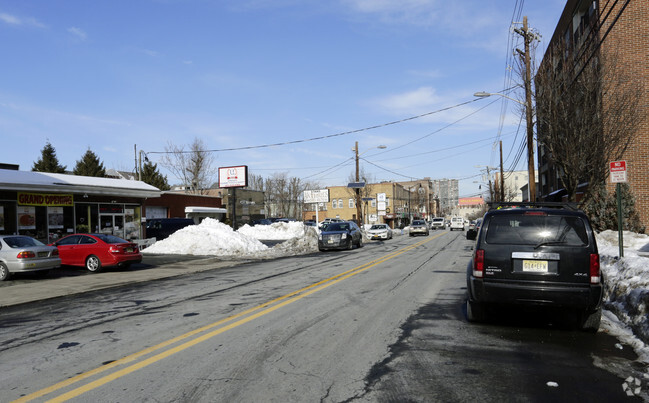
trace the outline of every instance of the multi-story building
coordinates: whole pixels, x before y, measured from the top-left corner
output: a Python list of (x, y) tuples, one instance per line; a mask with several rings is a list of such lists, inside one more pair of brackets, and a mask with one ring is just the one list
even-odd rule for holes
[(432, 180), (432, 192), (439, 201), (439, 212), (435, 215), (449, 215), (458, 204), (459, 200), (459, 183), (457, 179), (441, 179), (441, 180)]
[[(414, 218), (422, 218), (426, 207), (425, 200), (431, 197), (424, 194), (419, 197), (420, 193), (414, 190), (410, 191), (400, 184), (391, 181), (365, 185), (361, 192), (363, 219), (363, 224), (386, 223), (393, 228), (403, 227), (409, 223), (410, 215)], [(318, 219), (322, 220), (326, 218), (339, 218), (345, 220), (357, 220), (356, 196), (355, 190), (346, 186), (328, 186), (330, 202), (318, 205)], [(303, 216), (305, 220), (316, 220), (316, 214), (313, 204), (305, 204)]]
[[(645, 227), (649, 226), (649, 106), (644, 100), (649, 99), (649, 71), (646, 67), (649, 63), (649, 1), (613, 2), (594, 0), (568, 0), (559, 21), (538, 71), (561, 68), (578, 72), (589, 63), (597, 63), (600, 58), (607, 60), (615, 59), (615, 68), (644, 83), (641, 87), (642, 94), (640, 108), (640, 115), (645, 118), (635, 131), (633, 141), (627, 149), (622, 158), (627, 163), (628, 183), (636, 201), (636, 208)], [(543, 144), (538, 145), (538, 166), (539, 178), (538, 195), (544, 200), (561, 194), (562, 186), (560, 179), (562, 174), (554, 164)], [(603, 95), (601, 108), (606, 108), (609, 103), (608, 94)], [(539, 115), (537, 120), (541, 122), (544, 118), (538, 110)], [(613, 191), (612, 184), (608, 183), (608, 190)], [(538, 130), (542, 133), (543, 128), (540, 124)]]

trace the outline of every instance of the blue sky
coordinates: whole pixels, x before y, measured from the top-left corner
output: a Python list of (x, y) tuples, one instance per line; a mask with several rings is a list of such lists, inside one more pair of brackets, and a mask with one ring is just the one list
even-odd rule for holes
[[(247, 165), (251, 173), (266, 176), (281, 172), (326, 186), (346, 185), (354, 167), (352, 147), (358, 140), (362, 167), (376, 181), (427, 177), (460, 179), (460, 196), (477, 195), (481, 167), (498, 165), (497, 139), (503, 140), (504, 167), (526, 170), (525, 156), (515, 163), (525, 127), (519, 127), (519, 105), (496, 95), (473, 102), (475, 91), (497, 92), (514, 85), (507, 68), (514, 46), (522, 46), (511, 31), (511, 22), (528, 16), (530, 26), (542, 35), (537, 54), (539, 61), (566, 2), (561, 0), (528, 1), (502, 0), (134, 0), (130, 1), (44, 0), (0, 1), (0, 52), (2, 59), (0, 86), (0, 162), (18, 164), (21, 170), (30, 170), (48, 140), (55, 148), (60, 162), (71, 170), (89, 147), (96, 153), (107, 168), (132, 171), (135, 164), (135, 145), (156, 163), (169, 145), (187, 146), (198, 137), (212, 153), (215, 167)], [(180, 182), (159, 165), (171, 185)], [(280, 143), (290, 144), (227, 151), (223, 149), (254, 147)]]

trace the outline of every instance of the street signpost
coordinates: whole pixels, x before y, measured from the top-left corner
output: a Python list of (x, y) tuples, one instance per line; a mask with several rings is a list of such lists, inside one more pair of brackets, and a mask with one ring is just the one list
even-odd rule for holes
[(235, 231), (238, 229), (236, 217), (236, 188), (243, 188), (248, 186), (248, 167), (244, 165), (240, 166), (220, 167), (218, 169), (218, 188), (232, 188), (232, 218), (231, 216), (232, 227)]
[(303, 197), (304, 203), (311, 203), (315, 204), (316, 220), (316, 226), (319, 221), (318, 212), (320, 203), (329, 203), (330, 199), (329, 189), (321, 189), (319, 190), (305, 190), (303, 193)]
[(627, 170), (626, 161), (623, 160), (619, 161), (610, 162), (610, 178), (612, 183), (616, 183), (617, 204), (618, 220), (618, 231), (619, 251), (620, 257), (624, 257), (623, 242), (623, 220), (622, 213), (621, 190), (621, 183), (627, 183)]

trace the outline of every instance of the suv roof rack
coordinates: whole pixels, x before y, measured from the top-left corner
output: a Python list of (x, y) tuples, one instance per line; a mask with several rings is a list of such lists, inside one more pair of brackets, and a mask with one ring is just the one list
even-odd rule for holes
[(491, 210), (501, 209), (508, 208), (550, 208), (567, 209), (575, 211), (579, 211), (578, 203), (574, 202), (488, 202), (489, 208)]

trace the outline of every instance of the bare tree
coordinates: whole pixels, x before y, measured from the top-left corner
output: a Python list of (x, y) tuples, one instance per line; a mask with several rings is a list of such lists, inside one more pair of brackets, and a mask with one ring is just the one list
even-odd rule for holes
[[(569, 201), (575, 201), (578, 184), (587, 183), (593, 188), (606, 180), (608, 173), (608, 162), (620, 159), (634, 139), (644, 117), (640, 112), (640, 103), (643, 90), (642, 81), (628, 73), (614, 53), (600, 52), (594, 45), (577, 55), (572, 53), (572, 49), (566, 49), (565, 44), (549, 50), (544, 64), (536, 76), (536, 101), (538, 125), (538, 140), (548, 153), (551, 161), (558, 167)], [(586, 193), (582, 202), (586, 202), (591, 195)]]
[(181, 181), (183, 186), (191, 193), (200, 194), (205, 194), (213, 181), (215, 174), (215, 170), (212, 166), (213, 162), (213, 157), (201, 139), (195, 138), (187, 151), (184, 145), (179, 146), (169, 143), (165, 150), (167, 153), (163, 155), (160, 164), (171, 171), (176, 178)]
[(275, 173), (266, 179), (257, 175), (249, 174), (249, 187), (254, 190), (264, 191), (264, 199), (266, 206), (266, 210), (272, 215), (277, 215), (283, 217), (298, 219), (302, 219), (303, 203), (303, 194), (304, 190), (317, 188), (317, 184), (294, 177), (290, 177), (285, 173)]

